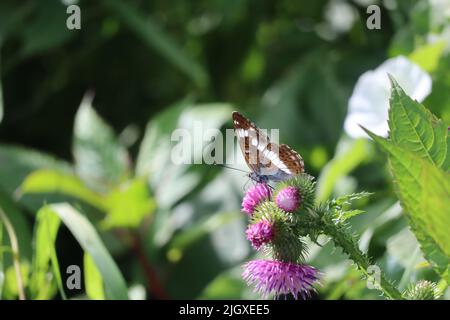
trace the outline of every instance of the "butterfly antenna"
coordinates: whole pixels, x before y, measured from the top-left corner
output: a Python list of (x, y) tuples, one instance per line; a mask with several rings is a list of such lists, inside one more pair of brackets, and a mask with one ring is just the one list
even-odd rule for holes
[(214, 161), (213, 165), (220, 166), (225, 168), (234, 170), (246, 173), (247, 175), (248, 173), (247, 171), (232, 167), (222, 164), (219, 164), (215, 162)]

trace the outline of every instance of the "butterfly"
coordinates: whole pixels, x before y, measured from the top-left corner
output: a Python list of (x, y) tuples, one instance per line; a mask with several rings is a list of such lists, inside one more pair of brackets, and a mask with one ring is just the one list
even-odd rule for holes
[(304, 172), (304, 163), (302, 157), (295, 151), (288, 146), (284, 144), (279, 145), (270, 141), (268, 137), (252, 122), (244, 116), (235, 110), (232, 115), (235, 131), (242, 153), (247, 164), (252, 171), (249, 174), (249, 178), (259, 183), (268, 183), (270, 180), (276, 182), (287, 180)]

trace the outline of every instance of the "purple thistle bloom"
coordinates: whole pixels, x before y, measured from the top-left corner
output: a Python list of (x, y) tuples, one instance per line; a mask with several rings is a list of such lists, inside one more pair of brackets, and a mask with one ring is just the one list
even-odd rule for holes
[(247, 238), (255, 249), (258, 250), (265, 244), (271, 241), (274, 235), (274, 231), (272, 225), (267, 221), (260, 221), (248, 227), (246, 231), (246, 236)]
[(243, 199), (242, 206), (242, 211), (248, 214), (248, 215), (252, 215), (256, 207), (262, 202), (267, 199), (270, 199), (271, 195), (271, 191), (268, 185), (263, 183), (258, 183), (250, 188), (247, 192)]
[(306, 265), (301, 265), (289, 262), (265, 260), (255, 260), (245, 263), (244, 268), (243, 277), (247, 284), (255, 287), (255, 291), (259, 292), (265, 298), (272, 292), (277, 297), (283, 294), (292, 294), (296, 300), (300, 296), (304, 299), (308, 296), (310, 291), (314, 289), (312, 284), (318, 280), (319, 272), (313, 267)]
[(301, 200), (301, 198), (298, 189), (292, 186), (288, 186), (280, 191), (279, 192), (276, 197), (276, 203), (279, 208), (287, 212), (294, 212), (299, 207)]

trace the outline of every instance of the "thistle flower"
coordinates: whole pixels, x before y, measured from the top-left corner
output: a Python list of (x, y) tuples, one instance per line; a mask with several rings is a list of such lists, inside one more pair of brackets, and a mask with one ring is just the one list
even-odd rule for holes
[(247, 284), (255, 287), (255, 291), (259, 292), (265, 298), (272, 293), (277, 297), (284, 294), (292, 294), (296, 300), (300, 296), (304, 299), (308, 296), (310, 291), (313, 290), (313, 285), (318, 279), (318, 271), (314, 268), (310, 266), (274, 260), (256, 260), (245, 263), (244, 268), (243, 277)]
[(271, 241), (274, 235), (273, 225), (267, 221), (260, 221), (248, 227), (246, 231), (246, 236), (247, 238), (255, 249), (258, 250), (265, 244)]
[(299, 206), (301, 201), (301, 197), (299, 192), (298, 189), (293, 186), (288, 186), (277, 193), (276, 199), (275, 201), (278, 207), (283, 210), (287, 212), (294, 212)]
[(267, 199), (270, 199), (271, 195), (271, 190), (267, 184), (262, 183), (258, 183), (250, 188), (243, 199), (242, 204), (242, 211), (248, 214), (248, 215), (252, 215), (256, 207), (262, 202)]

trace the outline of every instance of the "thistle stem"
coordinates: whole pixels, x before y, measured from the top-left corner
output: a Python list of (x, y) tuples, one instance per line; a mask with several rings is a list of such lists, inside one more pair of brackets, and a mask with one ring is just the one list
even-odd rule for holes
[[(335, 224), (325, 223), (323, 227), (323, 230), (325, 234), (331, 237), (336, 246), (340, 246), (343, 250), (364, 274), (367, 278), (373, 276), (373, 272), (370, 272), (369, 267), (374, 264), (369, 257), (360, 250), (355, 241), (341, 228)], [(389, 299), (403, 300), (404, 298), (398, 289), (386, 278), (385, 274), (381, 270), (380, 275), (379, 288)]]

